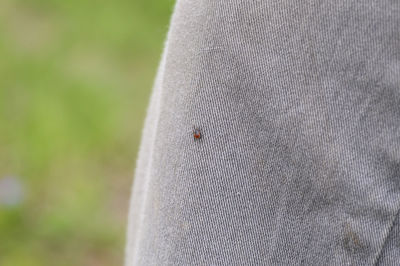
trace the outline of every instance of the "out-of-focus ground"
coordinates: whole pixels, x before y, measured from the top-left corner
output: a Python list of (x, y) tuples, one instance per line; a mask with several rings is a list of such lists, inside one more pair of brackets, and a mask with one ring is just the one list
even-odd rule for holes
[(0, 266), (122, 265), (123, 261), (127, 212), (130, 190), (142, 126), (150, 93), (160, 56), (174, 2), (170, 0), (163, 1), (149, 0), (114, 1), (98, 0), (0, 0)]

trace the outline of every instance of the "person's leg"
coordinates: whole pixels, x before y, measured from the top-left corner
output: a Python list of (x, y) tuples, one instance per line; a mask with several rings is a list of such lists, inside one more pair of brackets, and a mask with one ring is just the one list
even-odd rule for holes
[(400, 207), (400, 2), (391, 0), (369, 0), (361, 1), (339, 0), (312, 1), (272, 0), (178, 0), (175, 9), (163, 57), (147, 117), (135, 178), (129, 223), (126, 265), (372, 265), (376, 263), (387, 266), (390, 261), (400, 261), (400, 256), (392, 242), (400, 230), (392, 226)]

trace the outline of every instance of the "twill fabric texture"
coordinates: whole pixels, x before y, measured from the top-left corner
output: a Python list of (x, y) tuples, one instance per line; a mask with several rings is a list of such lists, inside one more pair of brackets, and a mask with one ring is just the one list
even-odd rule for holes
[(149, 265), (400, 265), (400, 0), (311, 0), (307, 1), (275, 0), (177, 0), (149, 106), (136, 168), (131, 201), (126, 250), (126, 266)]

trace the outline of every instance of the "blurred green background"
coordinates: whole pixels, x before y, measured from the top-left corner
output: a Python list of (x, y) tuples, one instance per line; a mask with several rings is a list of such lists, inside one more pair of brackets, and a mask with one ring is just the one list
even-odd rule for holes
[(100, 0), (0, 0), (0, 266), (123, 265), (127, 212), (133, 173), (144, 117), (174, 2), (170, 0), (159, 1), (153, 0), (110, 1)]

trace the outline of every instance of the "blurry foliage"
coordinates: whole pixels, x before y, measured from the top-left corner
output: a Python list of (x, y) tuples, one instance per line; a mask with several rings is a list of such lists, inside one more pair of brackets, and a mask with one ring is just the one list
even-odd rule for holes
[(20, 203), (12, 206), (0, 204), (0, 266), (123, 265), (127, 211), (133, 169), (148, 99), (166, 34), (173, 1), (139, 0), (92, 1), (84, 0), (0, 0), (0, 179), (11, 176), (23, 185), (24, 196)]

